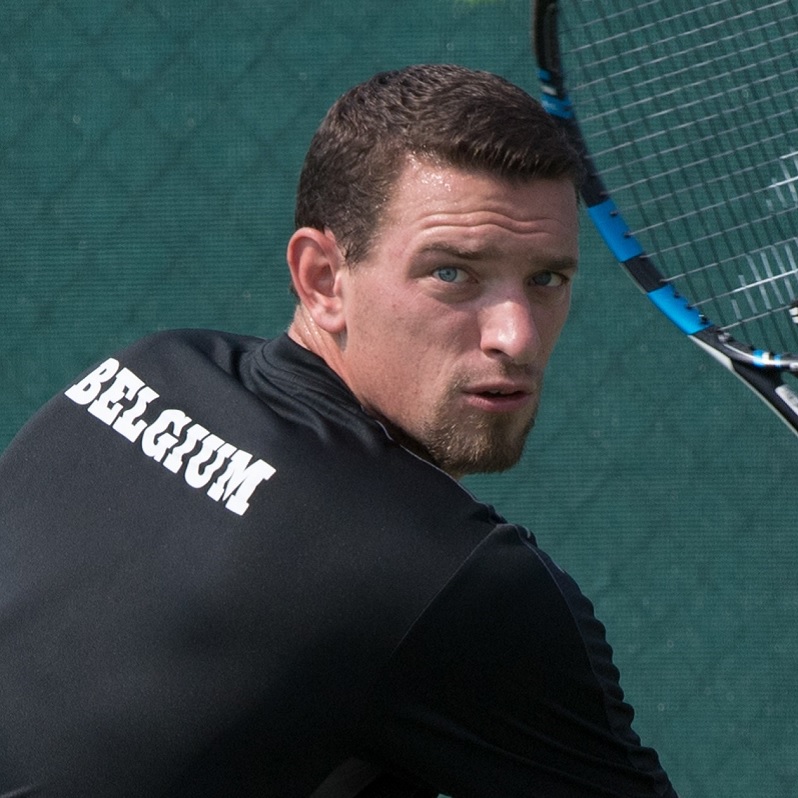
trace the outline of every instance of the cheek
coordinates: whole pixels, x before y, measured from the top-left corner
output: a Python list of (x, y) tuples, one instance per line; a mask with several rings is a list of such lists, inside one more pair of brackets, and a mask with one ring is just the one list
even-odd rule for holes
[(416, 341), (406, 322), (392, 303), (376, 299), (367, 306), (362, 306), (357, 314), (350, 318), (347, 325), (347, 356), (355, 372), (352, 376), (376, 399), (383, 403), (395, 392), (407, 392), (413, 388), (411, 374), (417, 348)]
[(439, 392), (441, 383), (445, 382), (449, 359), (441, 341), (444, 336), (429, 323), (422, 323), (412, 314), (395, 313), (390, 316), (361, 328), (360, 351), (360, 365), (361, 375), (367, 384), (372, 402), (396, 422), (404, 426), (412, 426), (411, 419), (421, 413)]
[(446, 381), (446, 373), (469, 346), (474, 347), (474, 315), (432, 301), (421, 292), (388, 285), (383, 281), (379, 284), (362, 282), (355, 287), (356, 294), (350, 294), (351, 303), (347, 324), (347, 345), (350, 363), (357, 364), (357, 378), (368, 384), (371, 392), (380, 391), (380, 400), (391, 404), (415, 402), (434, 393), (437, 386)]
[(368, 285), (364, 288), (361, 284), (356, 284), (356, 290), (352, 290), (347, 302), (345, 319), (347, 339), (350, 345), (359, 349), (373, 347), (384, 344), (386, 337), (385, 330), (389, 326), (393, 311), (392, 304), (384, 294), (376, 289), (368, 290)]

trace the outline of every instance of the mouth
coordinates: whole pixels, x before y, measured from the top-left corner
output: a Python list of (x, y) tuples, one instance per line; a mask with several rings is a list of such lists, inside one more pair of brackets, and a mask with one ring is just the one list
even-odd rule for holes
[(514, 412), (526, 408), (531, 402), (534, 394), (530, 388), (524, 386), (478, 387), (466, 390), (465, 395), (468, 403), (475, 408), (489, 412)]

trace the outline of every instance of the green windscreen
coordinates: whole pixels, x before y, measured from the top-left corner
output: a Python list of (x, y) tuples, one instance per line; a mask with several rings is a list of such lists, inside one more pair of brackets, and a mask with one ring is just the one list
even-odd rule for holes
[[(155, 329), (205, 327), (270, 336), (284, 330), (293, 309), (283, 251), (292, 229), (294, 188), (306, 146), (326, 108), (344, 89), (377, 71), (417, 62), (451, 62), (498, 72), (536, 94), (535, 70), (528, 43), (529, 5), (519, 0), (401, 0), (1, 0), (0, 22), (0, 449), (39, 406), (81, 371), (117, 348)], [(532, 528), (540, 544), (577, 579), (606, 624), (628, 698), (637, 709), (636, 731), (657, 750), (681, 798), (798, 798), (798, 547), (793, 492), (798, 482), (798, 440), (752, 394), (663, 320), (617, 266), (585, 219), (572, 314), (549, 369), (540, 416), (522, 463), (508, 474), (468, 479), (468, 487), (510, 519)]]

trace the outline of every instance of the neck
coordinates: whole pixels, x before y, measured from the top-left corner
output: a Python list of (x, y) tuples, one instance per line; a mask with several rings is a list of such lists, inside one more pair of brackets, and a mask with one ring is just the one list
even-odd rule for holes
[(331, 369), (349, 386), (342, 359), (342, 351), (345, 341), (345, 335), (338, 337), (332, 335), (318, 326), (310, 314), (301, 304), (296, 307), (293, 319), (287, 330), (288, 336), (295, 342), (323, 359), (327, 365)]

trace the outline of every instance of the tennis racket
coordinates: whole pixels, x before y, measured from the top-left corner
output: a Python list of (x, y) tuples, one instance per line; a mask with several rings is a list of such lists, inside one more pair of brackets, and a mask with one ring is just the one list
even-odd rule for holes
[(586, 176), (580, 189), (588, 214), (615, 258), (654, 304), (678, 329), (742, 380), (798, 434), (798, 394), (794, 388), (798, 365), (798, 258), (798, 0), (534, 0), (532, 34), (545, 106), (583, 154)]

